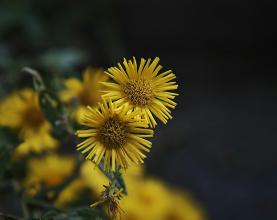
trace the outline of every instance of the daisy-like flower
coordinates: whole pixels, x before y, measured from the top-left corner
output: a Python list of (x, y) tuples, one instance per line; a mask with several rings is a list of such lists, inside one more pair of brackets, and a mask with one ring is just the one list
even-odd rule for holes
[(85, 138), (87, 139), (77, 145), (77, 150), (80, 150), (84, 154), (88, 152), (86, 158), (93, 161), (94, 163), (98, 165), (103, 157), (104, 169), (108, 171), (115, 171), (116, 165), (126, 169), (132, 162), (137, 164), (142, 163), (145, 156), (142, 151), (150, 152), (148, 151), (151, 146), (151, 142), (145, 139), (147, 137), (153, 137), (153, 129), (147, 129), (148, 125), (146, 120), (142, 120), (141, 117), (137, 117), (139, 112), (135, 111), (130, 112), (129, 108), (126, 106), (121, 106), (120, 108), (110, 100), (103, 100), (103, 102), (99, 103), (99, 107), (92, 108), (88, 106), (88, 110), (80, 122), (89, 128), (85, 130), (78, 130), (76, 133), (78, 137)]
[(102, 84), (106, 87), (103, 91), (104, 93), (103, 97), (108, 97), (116, 101), (117, 104), (122, 104), (127, 103), (131, 109), (138, 109), (145, 115), (147, 120), (151, 127), (155, 127), (157, 124), (153, 116), (153, 115), (164, 123), (166, 123), (168, 119), (172, 119), (170, 108), (175, 108), (176, 104), (173, 100), (178, 94), (171, 91), (176, 90), (178, 86), (174, 80), (176, 77), (171, 70), (159, 73), (163, 66), (159, 65), (158, 66), (159, 58), (156, 57), (151, 63), (151, 59), (146, 60), (142, 58), (139, 65), (137, 65), (136, 59), (127, 61), (125, 58), (123, 62), (124, 69), (120, 63), (118, 63), (118, 67), (111, 67), (106, 72), (115, 82), (103, 82)]
[(107, 81), (108, 77), (101, 68), (95, 69), (88, 67), (83, 71), (82, 76), (82, 81), (78, 79), (74, 78), (70, 78), (65, 80), (64, 84), (66, 88), (60, 94), (62, 100), (66, 103), (72, 102), (73, 100), (77, 101), (79, 105), (76, 110), (75, 116), (79, 122), (81, 117), (86, 110), (86, 106), (90, 106), (92, 107), (96, 106), (99, 101), (101, 101), (101, 90), (104, 86), (100, 83)]
[(58, 142), (51, 136), (51, 132), (52, 128), (50, 123), (46, 120), (39, 106), (38, 94), (34, 90), (30, 89), (25, 89), (14, 93), (4, 99), (0, 104), (0, 126), (8, 127), (14, 130), (18, 131), (19, 139), (23, 142), (16, 148), (15, 155), (18, 156), (22, 156), (27, 154), (30, 152), (40, 153), (40, 152), (54, 149), (58, 146)]

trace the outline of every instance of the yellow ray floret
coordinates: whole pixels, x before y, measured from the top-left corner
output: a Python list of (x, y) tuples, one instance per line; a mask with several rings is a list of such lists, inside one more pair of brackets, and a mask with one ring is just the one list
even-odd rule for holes
[(126, 105), (119, 108), (116, 104), (111, 101), (102, 100), (104, 101), (98, 104), (98, 107), (93, 108), (89, 107), (81, 121), (81, 123), (89, 128), (85, 130), (78, 130), (76, 133), (78, 137), (86, 139), (84, 141), (77, 145), (77, 149), (84, 154), (87, 154), (86, 158), (93, 161), (94, 163), (99, 164), (102, 159), (104, 163), (104, 169), (108, 171), (114, 171), (117, 165), (125, 169), (132, 163), (137, 163), (135, 164), (143, 163), (143, 159), (146, 157), (143, 152), (144, 151), (149, 152), (149, 149), (152, 143), (144, 138), (153, 137), (153, 130), (147, 128), (148, 126), (147, 121), (143, 119), (139, 116), (140, 111), (134, 111), (130, 112)]
[(137, 63), (135, 58), (132, 60), (128, 60), (124, 59), (123, 66), (118, 62), (118, 67), (111, 67), (106, 72), (115, 82), (103, 82), (102, 84), (106, 87), (103, 91), (103, 98), (108, 97), (116, 101), (117, 104), (123, 104), (127, 103), (131, 109), (140, 110), (145, 116), (151, 127), (155, 127), (157, 124), (153, 116), (157, 117), (161, 121), (165, 123), (172, 118), (170, 108), (175, 108), (176, 104), (173, 100), (178, 94), (171, 91), (176, 90), (178, 86), (174, 80), (176, 77), (171, 70), (160, 73), (162, 66), (158, 65), (159, 59), (156, 57), (151, 63), (151, 59), (146, 60), (142, 58), (139, 65)]

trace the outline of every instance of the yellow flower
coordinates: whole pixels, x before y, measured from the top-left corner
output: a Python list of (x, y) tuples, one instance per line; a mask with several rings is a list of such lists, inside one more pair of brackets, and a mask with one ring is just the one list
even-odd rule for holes
[(100, 82), (104, 82), (108, 80), (108, 76), (104, 73), (102, 69), (98, 69), (86, 68), (83, 72), (83, 78), (81, 82), (79, 79), (74, 78), (70, 78), (66, 80), (65, 81), (65, 90), (61, 92), (61, 99), (65, 102), (67, 103), (75, 100), (80, 104), (77, 109), (75, 113), (76, 114), (76, 118), (79, 122), (83, 114), (86, 110), (86, 106), (88, 106), (88, 105), (92, 107), (96, 106), (99, 101), (101, 101), (101, 95), (100, 91), (103, 86), (102, 86)]
[(163, 183), (154, 179), (143, 179), (135, 181), (127, 182), (128, 195), (124, 197), (120, 202), (120, 207), (123, 209), (124, 213), (122, 216), (122, 220), (161, 220), (163, 216), (163, 212), (168, 206), (170, 202), (169, 199), (170, 195), (163, 184)]
[(73, 181), (59, 193), (58, 197), (54, 203), (55, 207), (66, 207), (71, 204), (81, 199), (80, 197), (85, 190), (86, 189), (88, 188), (86, 184), (81, 178), (78, 178)]
[(81, 169), (81, 177), (88, 187), (93, 191), (94, 195), (98, 198), (103, 190), (103, 185), (108, 185), (109, 183), (109, 179), (102, 173), (98, 167), (94, 167), (96, 166), (90, 161), (86, 161), (82, 164)]
[(99, 107), (93, 109), (88, 106), (88, 110), (82, 119), (81, 123), (89, 128), (85, 130), (78, 130), (76, 133), (78, 137), (85, 138), (87, 139), (77, 145), (77, 149), (80, 150), (84, 154), (89, 152), (86, 158), (92, 161), (98, 165), (103, 157), (104, 165), (104, 169), (108, 171), (115, 171), (116, 166), (119, 166), (125, 169), (132, 163), (137, 163), (135, 164), (143, 163), (143, 159), (146, 157), (141, 151), (148, 151), (152, 143), (144, 138), (153, 136), (153, 130), (146, 128), (148, 126), (146, 120), (143, 120), (138, 117), (138, 111), (129, 112), (129, 110), (126, 106), (116, 107), (118, 106), (110, 101), (103, 100), (103, 103), (98, 103)]
[(163, 220), (202, 220), (206, 219), (206, 217), (202, 209), (194, 199), (187, 193), (186, 193), (179, 191), (171, 190), (170, 195), (171, 193), (169, 206), (164, 210), (163, 218), (160, 219)]
[(176, 78), (176, 77), (171, 70), (160, 73), (159, 72), (163, 66), (159, 65), (158, 66), (159, 58), (156, 57), (151, 64), (151, 59), (146, 60), (142, 58), (140, 63), (138, 66), (135, 58), (128, 61), (125, 58), (123, 63), (125, 70), (119, 62), (117, 67), (111, 67), (106, 72), (115, 82), (105, 82), (101, 83), (107, 87), (103, 90), (104, 94), (103, 97), (109, 97), (113, 100), (116, 100), (117, 105), (127, 103), (131, 109), (138, 109), (145, 115), (147, 120), (151, 127), (155, 127), (157, 124), (153, 116), (155, 116), (164, 123), (166, 123), (168, 119), (172, 119), (170, 108), (175, 108), (176, 104), (173, 100), (178, 94), (170, 91), (172, 90), (176, 90), (178, 86), (175, 81), (171, 81)]
[[(103, 172), (90, 161), (86, 161), (82, 164), (81, 169), (81, 177), (88, 187), (92, 190), (94, 195), (98, 198), (103, 190), (103, 185), (109, 185), (109, 180)], [(135, 182), (139, 179), (143, 177), (143, 171), (142, 166), (136, 165), (134, 166), (130, 166), (128, 169), (124, 170), (122, 174), (124, 179), (128, 185), (131, 181), (135, 181)]]
[(43, 158), (33, 158), (28, 162), (27, 169), (27, 175), (24, 184), (27, 190), (27, 194), (32, 195), (37, 193), (40, 189), (40, 185), (43, 184), (47, 187), (51, 187), (57, 185), (61, 183), (68, 177), (72, 174), (76, 165), (74, 158), (69, 156), (60, 156), (51, 154)]
[(38, 153), (47, 150), (53, 150), (58, 146), (58, 142), (52, 137), (50, 133), (52, 128), (50, 124), (44, 117), (40, 109), (38, 101), (38, 94), (34, 90), (30, 89), (24, 89), (5, 98), (0, 104), (0, 126), (8, 127), (19, 131), (19, 137), (22, 142), (16, 149), (16, 156), (26, 155), (27, 153), (32, 152)]
[(128, 195), (123, 197), (119, 204), (124, 212), (121, 217), (122, 220), (202, 220), (206, 219), (202, 209), (200, 207), (193, 199), (190, 195), (180, 191), (176, 191), (170, 188), (162, 182), (156, 179), (148, 178), (143, 179), (130, 179), (126, 181), (128, 193)]

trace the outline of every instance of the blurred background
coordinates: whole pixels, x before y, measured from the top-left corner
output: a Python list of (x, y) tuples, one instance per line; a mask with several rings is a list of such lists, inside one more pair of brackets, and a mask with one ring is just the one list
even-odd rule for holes
[(277, 201), (276, 149), (277, 143), (276, 135), (277, 83), (275, 53), (276, 39), (276, 8), (268, 1), (190, 1), (165, 1), (151, 0), (129, 1), (125, 0), (115, 1), (103, 0), (77, 1), (39, 1), (31, 0), (25, 1), (1, 0), (0, 5), (0, 96), (25, 85), (31, 85), (30, 78), (20, 73), (21, 67), (28, 66), (41, 70), (46, 78), (71, 75), (81, 70), (88, 65), (95, 67), (112, 67), (124, 57), (129, 58), (133, 56), (146, 58), (159, 56), (164, 69), (172, 69), (177, 76), (179, 97), (177, 97), (178, 106), (173, 112), (174, 120), (169, 121), (167, 126), (159, 125), (154, 140), (153, 148), (146, 162), (147, 173), (161, 178), (169, 184), (186, 189), (200, 202), (206, 211), (209, 219), (214, 220), (277, 219), (276, 205)]

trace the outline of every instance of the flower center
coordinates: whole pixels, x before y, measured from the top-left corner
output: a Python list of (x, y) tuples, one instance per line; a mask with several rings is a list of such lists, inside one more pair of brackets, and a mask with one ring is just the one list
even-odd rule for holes
[(128, 127), (126, 124), (127, 123), (122, 122), (117, 116), (115, 116), (107, 119), (100, 129), (98, 134), (101, 142), (106, 147), (110, 149), (114, 149), (122, 147), (126, 142), (127, 141)]
[(136, 106), (143, 107), (144, 107), (150, 104), (154, 97), (154, 93), (150, 83), (147, 81), (143, 79), (139, 79), (137, 80), (131, 80), (126, 84), (124, 85), (123, 90), (124, 93), (128, 98), (131, 103)]
[(60, 174), (52, 174), (50, 175), (45, 180), (45, 182), (48, 187), (56, 185), (62, 182), (63, 180), (64, 178), (65, 180), (65, 176)]
[(42, 113), (39, 108), (35, 106), (32, 106), (27, 109), (26, 110), (24, 116), (25, 123), (32, 127), (38, 127), (44, 122), (44, 118), (42, 114)]
[(101, 97), (99, 93), (97, 91), (91, 92), (91, 88), (84, 88), (79, 95), (79, 101), (82, 105), (86, 106), (88, 105), (92, 106), (96, 105), (99, 100), (100, 102), (100, 97)]

